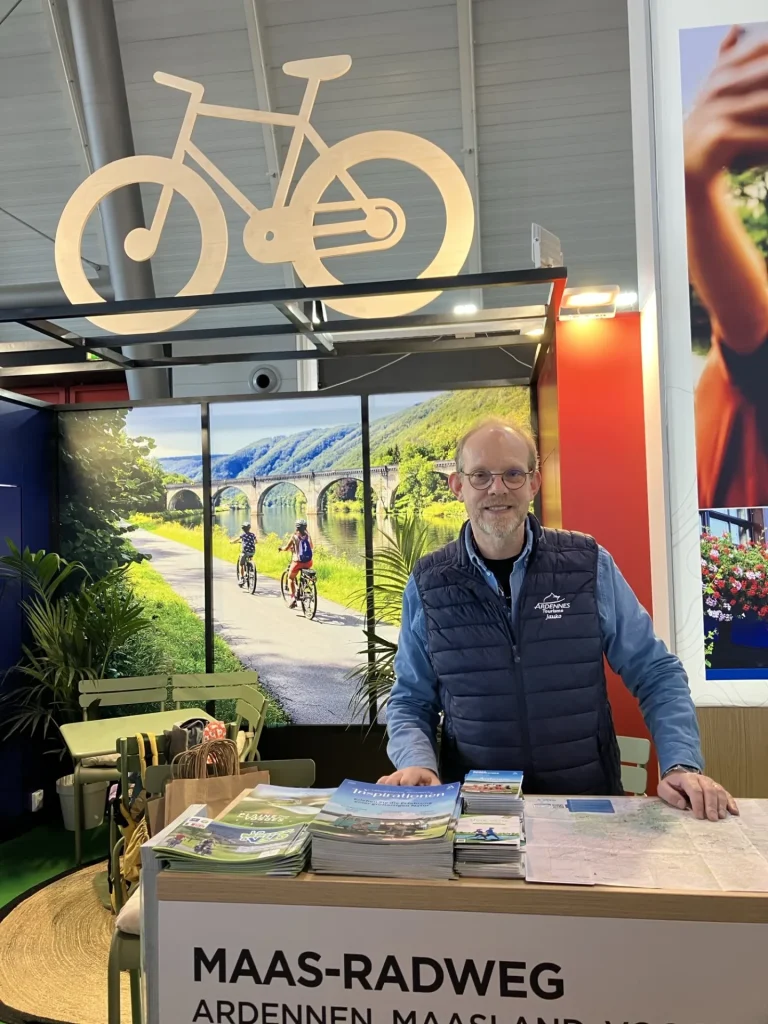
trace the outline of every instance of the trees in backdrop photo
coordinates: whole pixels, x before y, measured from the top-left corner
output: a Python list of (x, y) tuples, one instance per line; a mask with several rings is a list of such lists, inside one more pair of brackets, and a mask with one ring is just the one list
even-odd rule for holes
[[(106, 669), (106, 675), (139, 676), (166, 673), (205, 673), (204, 567), (202, 546), (176, 541), (179, 529), (202, 536), (202, 501), (197, 512), (169, 508), (169, 489), (188, 480), (189, 476), (166, 467), (167, 460), (191, 460), (198, 468), (202, 460), (200, 406), (62, 412), (59, 416), (59, 507), (60, 553), (66, 560), (78, 560), (93, 580), (99, 580), (121, 568), (117, 584), (141, 606), (148, 626), (114, 652)], [(247, 667), (222, 637), (215, 636), (215, 657), (219, 671), (239, 671)], [(274, 725), (288, 720), (281, 705), (269, 695), (268, 721)]]

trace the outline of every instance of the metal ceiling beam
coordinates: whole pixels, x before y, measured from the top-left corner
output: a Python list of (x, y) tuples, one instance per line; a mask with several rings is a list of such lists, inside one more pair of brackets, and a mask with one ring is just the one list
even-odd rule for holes
[[(95, 169), (135, 153), (114, 8), (112, 0), (69, 0), (68, 9), (79, 83), (79, 90), (91, 160)], [(135, 228), (145, 226), (140, 187), (136, 185), (120, 189), (101, 200), (100, 210), (112, 283), (117, 299), (146, 299), (155, 295), (150, 261), (140, 263), (129, 259), (124, 249), (125, 238)], [(130, 397), (135, 398), (164, 398), (170, 395), (169, 375), (165, 370), (128, 372), (126, 376)], [(146, 351), (136, 352), (140, 356), (151, 357), (155, 354), (148, 345)]]
[(332, 352), (334, 348), (333, 342), (326, 337), (326, 332), (318, 333), (309, 319), (295, 304), (281, 303), (274, 303), (276, 310), (282, 314), (297, 330), (303, 336), (314, 345), (315, 349), (321, 348), (328, 352)]
[[(535, 344), (523, 336), (514, 333), (489, 337), (467, 338), (446, 338), (442, 337), (413, 339), (386, 339), (364, 342), (349, 342), (338, 346), (332, 358), (384, 356), (408, 354), (435, 354), (448, 351), (472, 351), (482, 349), (502, 348), (525, 346), (529, 348)], [(136, 361), (137, 366), (212, 365), (222, 363), (248, 362), (263, 358), (269, 361), (316, 358), (314, 352), (283, 350), (266, 353), (221, 352), (184, 356), (175, 356), (166, 360)]]
[[(258, 103), (260, 109), (267, 111), (273, 110), (266, 52), (266, 42), (259, 11), (259, 0), (244, 0), (247, 28)], [(267, 168), (272, 195), (274, 200), (282, 168), (280, 158), (275, 125), (263, 123), (262, 128)], [(317, 365), (303, 360), (298, 363), (298, 374), (300, 382), (300, 390), (316, 390), (318, 377), (317, 372)], [(284, 281), (287, 287), (295, 287), (299, 284), (290, 264), (282, 263), (282, 269)], [(296, 334), (297, 349), (307, 348), (308, 344), (303, 331)]]
[[(546, 305), (483, 310), (481, 321), (468, 322), (465, 316), (453, 314), (417, 314), (394, 318), (375, 318), (363, 320), (326, 321), (322, 329), (335, 341), (371, 340), (371, 334), (380, 333), (384, 336), (402, 336), (407, 332), (419, 331), (424, 336), (426, 328), (435, 327), (435, 334), (444, 329), (464, 328), (467, 334), (507, 332), (515, 321), (543, 320), (547, 312)], [(291, 323), (279, 323), (227, 328), (182, 329), (169, 336), (175, 341), (189, 342), (251, 337), (277, 337), (294, 334), (294, 329)], [(118, 348), (153, 342), (167, 342), (169, 335), (139, 334), (135, 335), (109, 336), (83, 339), (91, 345), (98, 344), (107, 348)]]
[[(456, 0), (458, 37), (462, 135), (463, 170), (472, 195), (475, 212), (475, 228), (472, 242), (465, 266), (469, 273), (481, 273), (482, 267), (481, 230), (478, 143), (476, 108), (476, 93), (473, 18), (473, 0)], [(472, 300), (479, 309), (483, 307), (483, 297), (480, 288), (471, 293)]]
[(0, 381), (7, 378), (14, 379), (18, 377), (56, 377), (78, 375), (102, 375), (106, 373), (116, 374), (116, 368), (105, 362), (97, 361), (87, 361), (85, 362), (74, 362), (0, 368)]
[[(567, 267), (555, 267), (448, 276), (355, 283), (331, 286), (267, 289), (217, 293), (206, 295), (181, 295), (116, 301), (112, 303), (65, 304), (46, 307), (0, 308), (0, 323), (17, 322), (21, 319), (71, 319), (137, 312), (156, 312), (161, 310), (204, 309), (249, 305), (273, 305), (278, 302), (303, 302), (319, 300), (329, 303), (336, 299), (441, 291), (448, 292), (460, 289), (545, 285), (560, 282), (564, 288), (567, 277)], [(153, 335), (167, 343), (174, 340), (172, 331), (162, 335)], [(358, 330), (367, 321), (357, 319)], [(396, 323), (398, 318), (390, 318), (390, 323)], [(471, 330), (471, 319), (466, 326)]]
[(44, 336), (62, 343), (71, 348), (79, 349), (85, 352), (93, 351), (103, 359), (123, 369), (127, 369), (132, 365), (132, 361), (120, 353), (98, 349), (90, 349), (83, 338), (57, 324), (44, 320), (25, 320), (19, 322), (24, 326)]

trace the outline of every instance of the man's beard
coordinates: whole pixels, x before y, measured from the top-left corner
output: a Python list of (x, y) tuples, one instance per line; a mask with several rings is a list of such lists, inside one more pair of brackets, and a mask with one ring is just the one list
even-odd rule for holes
[(496, 521), (493, 517), (487, 517), (483, 515), (481, 509), (481, 513), (477, 518), (477, 523), (472, 523), (482, 532), (488, 536), (503, 540), (515, 533), (525, 521), (527, 514), (527, 510), (514, 511), (509, 518), (500, 519)]

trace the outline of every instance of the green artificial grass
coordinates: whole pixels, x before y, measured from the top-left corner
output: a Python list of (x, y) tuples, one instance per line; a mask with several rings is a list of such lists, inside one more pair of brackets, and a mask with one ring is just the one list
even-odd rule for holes
[[(60, 826), (40, 826), (0, 845), (0, 908), (35, 886), (75, 867), (74, 834), (65, 830)], [(101, 857), (106, 859), (108, 847), (108, 828), (106, 824), (83, 833), (83, 863), (91, 862)]]

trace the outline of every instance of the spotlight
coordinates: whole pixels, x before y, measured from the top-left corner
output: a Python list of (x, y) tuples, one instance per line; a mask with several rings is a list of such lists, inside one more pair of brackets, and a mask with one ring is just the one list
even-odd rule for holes
[(566, 320), (580, 318), (614, 318), (616, 310), (616, 301), (620, 293), (619, 285), (610, 285), (609, 286), (566, 289), (563, 294), (562, 304), (559, 315), (561, 320)]
[(453, 309), (454, 314), (459, 315), (472, 315), (478, 311), (478, 307), (473, 303), (456, 304)]
[(638, 296), (637, 292), (628, 291), (630, 292), (621, 292), (616, 299), (616, 304), (617, 308), (627, 309), (635, 306), (638, 300)]

